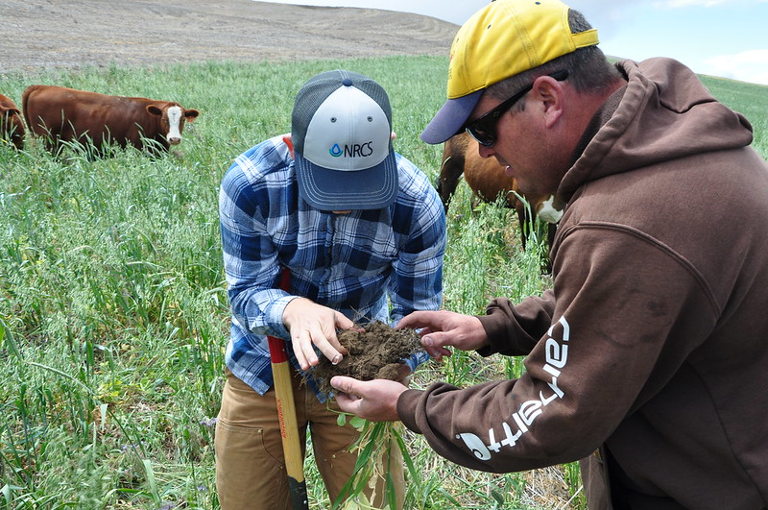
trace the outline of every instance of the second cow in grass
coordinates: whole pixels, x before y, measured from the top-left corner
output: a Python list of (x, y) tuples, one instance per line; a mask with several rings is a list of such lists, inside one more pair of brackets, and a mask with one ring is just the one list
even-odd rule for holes
[[(530, 196), (520, 192), (516, 180), (507, 174), (504, 168), (493, 158), (484, 158), (479, 155), (478, 144), (468, 133), (461, 133), (445, 141), (440, 175), (438, 180), (437, 189), (446, 210), (462, 176), (477, 198), (487, 202), (493, 202), (502, 197), (507, 207), (515, 209), (520, 225), (523, 247), (525, 247), (532, 220), (528, 212), (548, 223), (548, 241), (552, 241), (557, 223), (563, 212), (555, 206), (553, 196)], [(530, 209), (526, 208), (525, 204), (519, 197), (521, 195), (530, 205)]]

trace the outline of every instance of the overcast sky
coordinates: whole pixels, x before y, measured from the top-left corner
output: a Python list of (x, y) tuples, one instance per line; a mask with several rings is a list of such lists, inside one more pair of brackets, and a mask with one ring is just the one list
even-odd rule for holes
[[(608, 55), (639, 60), (655, 56), (666, 56), (678, 59), (698, 73), (724, 77), (768, 85), (768, 0), (569, 0), (568, 5), (581, 11), (598, 30), (602, 49)], [(411, 12), (428, 15), (461, 25), (477, 10), (487, 4), (486, 0), (269, 0), (281, 3), (328, 6), (365, 7)]]

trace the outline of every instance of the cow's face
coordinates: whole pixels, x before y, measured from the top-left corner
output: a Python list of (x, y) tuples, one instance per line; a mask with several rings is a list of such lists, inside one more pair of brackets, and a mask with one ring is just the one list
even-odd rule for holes
[(17, 148), (21, 149), (23, 145), (24, 128), (21, 119), (21, 115), (19, 110), (14, 108), (10, 108), (0, 105), (0, 140), (7, 139), (11, 141)]
[(147, 106), (147, 110), (150, 114), (160, 116), (160, 123), (162, 132), (165, 138), (170, 145), (176, 145), (180, 143), (182, 139), (182, 134), (185, 121), (192, 122), (196, 119), (199, 114), (198, 110), (186, 110), (182, 107), (178, 105), (166, 105), (162, 107), (153, 104)]

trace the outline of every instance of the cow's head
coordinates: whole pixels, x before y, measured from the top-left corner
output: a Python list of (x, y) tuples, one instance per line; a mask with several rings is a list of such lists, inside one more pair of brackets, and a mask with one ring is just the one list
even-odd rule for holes
[(23, 121), (21, 119), (21, 112), (16, 108), (0, 105), (0, 140), (9, 139), (19, 149), (23, 149), (23, 138), (25, 133)]
[(161, 128), (165, 138), (170, 145), (176, 145), (180, 143), (182, 139), (181, 134), (183, 131), (185, 121), (192, 122), (196, 119), (199, 114), (198, 110), (192, 109), (187, 110), (175, 103), (168, 103), (163, 105), (153, 104), (147, 105), (146, 110), (152, 115), (159, 116)]
[(20, 111), (17, 109), (12, 107), (8, 107), (0, 104), (0, 121), (5, 125), (15, 121), (14, 116), (17, 118), (20, 118)]

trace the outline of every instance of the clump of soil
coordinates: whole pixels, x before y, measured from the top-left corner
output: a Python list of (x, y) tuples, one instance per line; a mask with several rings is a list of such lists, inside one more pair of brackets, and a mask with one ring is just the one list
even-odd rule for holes
[(423, 349), (418, 333), (412, 329), (395, 329), (379, 321), (374, 321), (360, 329), (351, 329), (343, 331), (338, 335), (339, 342), (349, 351), (338, 365), (333, 365), (325, 356), (320, 356), (320, 362), (311, 372), (316, 379), (321, 391), (329, 393), (334, 391), (329, 382), (334, 375), (346, 375), (362, 380), (369, 380), (379, 378), (394, 380), (398, 379), (404, 359)]

